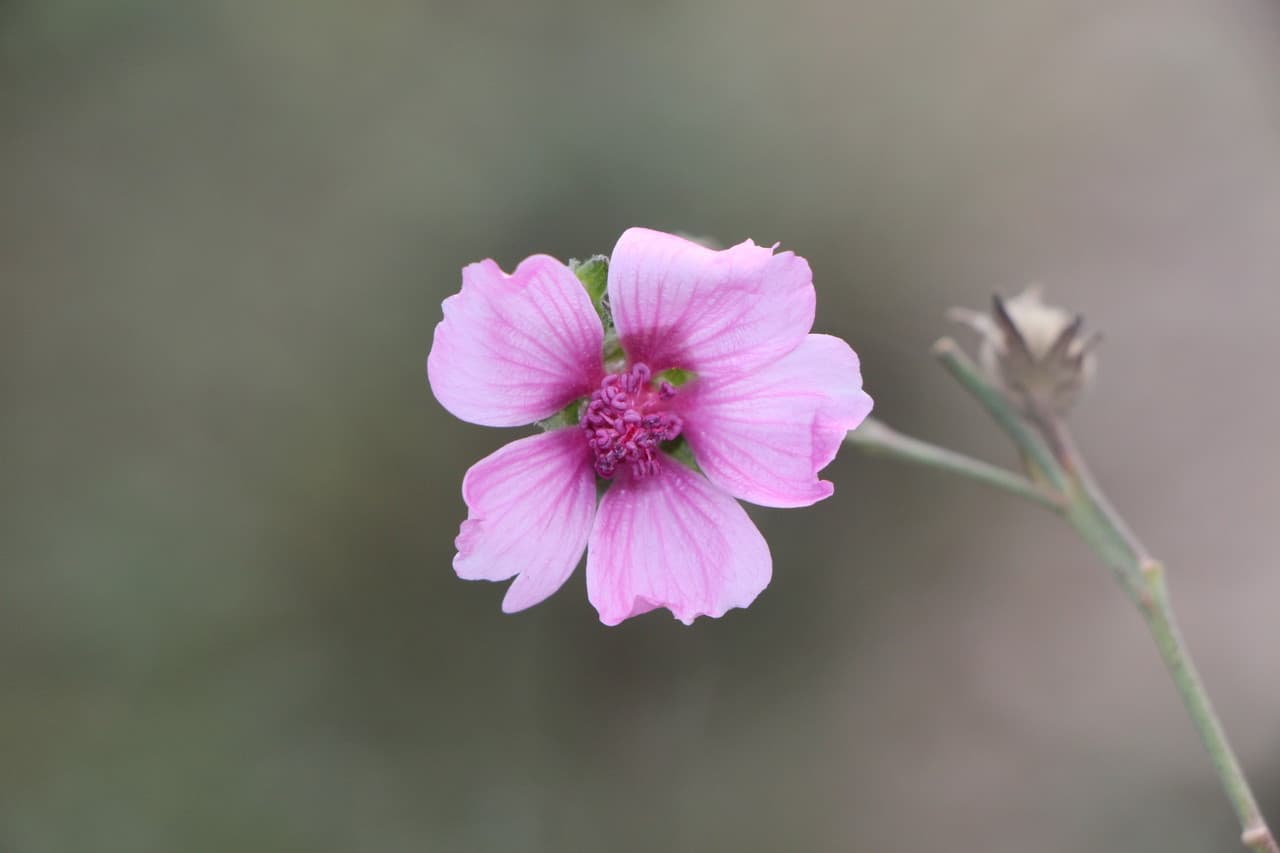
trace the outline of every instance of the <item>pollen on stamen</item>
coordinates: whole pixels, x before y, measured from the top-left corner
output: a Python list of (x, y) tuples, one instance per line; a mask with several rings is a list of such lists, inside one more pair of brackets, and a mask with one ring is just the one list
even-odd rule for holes
[(632, 475), (640, 479), (659, 471), (657, 458), (661, 443), (679, 437), (683, 423), (678, 415), (664, 409), (663, 404), (675, 397), (678, 391), (670, 382), (662, 381), (655, 389), (650, 382), (652, 373), (647, 365), (638, 362), (628, 370), (605, 377), (599, 389), (592, 394), (581, 418), (581, 425), (594, 456), (594, 469), (604, 479), (612, 479), (622, 464), (629, 464)]

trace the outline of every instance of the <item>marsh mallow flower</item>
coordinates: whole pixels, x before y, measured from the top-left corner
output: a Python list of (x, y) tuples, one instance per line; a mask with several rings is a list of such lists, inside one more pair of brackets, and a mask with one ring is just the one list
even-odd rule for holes
[(462, 484), (468, 514), (456, 540), (455, 572), (464, 579), (513, 580), (502, 605), (510, 613), (538, 604), (564, 584), (586, 549), (587, 596), (607, 625), (660, 607), (686, 623), (750, 604), (771, 579), (769, 547), (736, 498), (768, 507), (805, 507), (829, 496), (834, 488), (817, 474), (833, 459), (845, 435), (866, 417), (873, 403), (862, 389), (858, 357), (843, 340), (811, 333), (816, 298), (806, 260), (747, 242), (719, 252), (669, 234), (634, 227), (621, 235), (607, 266), (607, 301), (596, 299), (568, 266), (548, 256), (530, 256), (508, 276), (490, 259), (464, 268), (462, 290), (445, 300), (426, 367), (432, 390), (444, 408), (465, 421), (488, 426), (544, 425), (546, 432), (513, 441), (471, 467)]

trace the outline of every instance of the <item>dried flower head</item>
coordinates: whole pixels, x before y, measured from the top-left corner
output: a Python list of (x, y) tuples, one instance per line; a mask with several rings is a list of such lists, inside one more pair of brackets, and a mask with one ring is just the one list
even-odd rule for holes
[(1042, 408), (1063, 415), (1072, 407), (1080, 392), (1092, 380), (1096, 367), (1095, 348), (1101, 337), (1096, 334), (1082, 338), (1083, 317), (1043, 301), (1041, 289), (1033, 284), (1017, 296), (1006, 300), (993, 295), (993, 309), (990, 315), (963, 308), (953, 308), (948, 314), (949, 318), (974, 328), (981, 336), (979, 360), (988, 376), (1026, 408)]

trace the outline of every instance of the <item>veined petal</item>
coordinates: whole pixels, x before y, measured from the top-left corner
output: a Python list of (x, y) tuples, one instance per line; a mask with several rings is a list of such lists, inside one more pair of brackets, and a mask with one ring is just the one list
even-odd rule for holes
[(514, 426), (532, 423), (556, 412), (597, 385), (601, 377), (602, 325), (582, 285), (565, 265), (549, 256), (534, 256), (523, 261), (509, 277), (491, 259), (464, 267), (462, 291), (443, 301), (444, 318), (436, 327), (432, 347), (427, 360), (427, 371), (432, 390), (442, 405), (459, 419), (486, 426)]
[(611, 311), (621, 342), (632, 363), (644, 362), (656, 371), (677, 367), (703, 374), (728, 376), (753, 369), (776, 359), (796, 348), (812, 327), (816, 302), (809, 263), (789, 252), (777, 253), (748, 241), (723, 251), (714, 251), (675, 235), (634, 227), (621, 235), (610, 261), (608, 283)]
[(771, 366), (726, 380), (715, 377), (700, 378), (685, 388), (677, 400), (684, 423), (683, 432), (698, 464), (713, 483), (738, 498), (766, 507), (808, 506), (833, 494), (832, 483), (818, 479), (818, 472), (832, 461), (848, 431), (859, 425), (872, 409), (872, 399), (863, 391), (858, 357), (844, 340), (826, 335), (808, 335), (800, 346)]
[(464, 477), (462, 493), (469, 511), (455, 542), (458, 552), (452, 565), (462, 579), (500, 581), (516, 576), (503, 601), (503, 611), (514, 612), (541, 602), (561, 587), (575, 568), (587, 543), (596, 507), (595, 478), (584, 438), (577, 428), (563, 428), (514, 441), (473, 465)]
[(664, 606), (678, 619), (688, 625), (701, 615), (719, 617), (731, 608), (748, 606), (767, 585), (771, 576), (771, 556), (765, 540), (741, 506), (733, 498), (678, 462), (662, 455), (657, 473), (641, 479), (620, 476), (602, 498), (590, 539), (587, 566), (588, 596), (604, 624), (615, 625), (628, 618)]

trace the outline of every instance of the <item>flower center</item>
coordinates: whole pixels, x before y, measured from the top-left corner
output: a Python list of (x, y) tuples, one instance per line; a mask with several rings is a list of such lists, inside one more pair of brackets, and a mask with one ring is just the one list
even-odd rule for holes
[(650, 383), (652, 373), (647, 365), (638, 362), (626, 371), (605, 376), (599, 389), (592, 394), (581, 418), (581, 425), (595, 458), (594, 467), (598, 475), (607, 479), (613, 478), (620, 464), (628, 463), (635, 477), (644, 477), (658, 472), (657, 458), (661, 443), (680, 436), (682, 422), (678, 414), (665, 410), (665, 404), (677, 394), (676, 388), (664, 380), (655, 389)]

